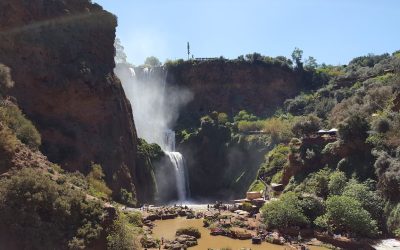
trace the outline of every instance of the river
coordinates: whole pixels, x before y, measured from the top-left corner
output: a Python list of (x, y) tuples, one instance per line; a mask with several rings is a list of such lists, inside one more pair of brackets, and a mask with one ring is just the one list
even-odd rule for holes
[[(281, 246), (268, 243), (264, 242), (260, 245), (255, 245), (251, 244), (251, 240), (242, 240), (232, 239), (228, 237), (222, 236), (211, 236), (209, 230), (203, 227), (203, 219), (186, 219), (181, 217), (177, 217), (179, 218), (168, 220), (161, 220), (155, 222), (155, 226), (153, 230), (153, 236), (160, 239), (164, 236), (164, 239), (173, 240), (175, 237), (175, 233), (178, 228), (191, 226), (199, 229), (201, 233), (201, 237), (198, 241), (198, 245), (188, 249), (193, 250), (205, 250), (209, 248), (224, 248), (228, 247), (234, 250), (238, 250), (245, 247), (250, 248), (253, 250), (274, 250), (293, 249), (287, 246)], [(321, 250), (327, 248), (310, 246), (310, 249), (315, 250)]]

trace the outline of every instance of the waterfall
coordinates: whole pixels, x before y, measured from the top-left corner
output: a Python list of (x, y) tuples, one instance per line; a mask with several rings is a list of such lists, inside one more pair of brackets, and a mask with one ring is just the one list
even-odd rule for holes
[[(132, 104), (133, 114), (138, 137), (145, 139), (149, 143), (157, 143), (161, 147), (168, 157), (170, 164), (167, 164), (157, 177), (156, 171), (156, 179), (161, 180), (168, 183), (157, 183), (160, 192), (175, 191), (179, 201), (184, 201), (188, 199), (190, 193), (187, 178), (188, 175), (185, 164), (185, 160), (182, 154), (176, 151), (175, 146), (175, 132), (170, 129), (174, 124), (178, 117), (179, 107), (187, 102), (192, 98), (192, 94), (186, 90), (174, 88), (171, 92), (166, 84), (167, 71), (162, 67), (149, 68), (145, 67), (137, 67), (133, 68), (128, 65), (118, 64), (115, 69), (115, 73), (120, 79), (127, 95)], [(171, 173), (166, 176), (164, 171)]]
[(168, 156), (173, 167), (175, 172), (176, 184), (176, 188), (178, 196), (179, 201), (184, 201), (188, 199), (189, 190), (188, 185), (185, 161), (183, 156), (180, 152), (175, 152), (175, 132), (169, 129), (165, 131), (165, 143), (164, 141), (165, 148), (165, 152)]

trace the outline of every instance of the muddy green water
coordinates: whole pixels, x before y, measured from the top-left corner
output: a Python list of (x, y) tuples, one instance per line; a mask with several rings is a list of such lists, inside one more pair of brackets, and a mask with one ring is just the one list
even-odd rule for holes
[[(153, 230), (153, 237), (161, 239), (162, 236), (165, 239), (173, 240), (175, 237), (175, 233), (178, 228), (190, 226), (195, 227), (199, 229), (201, 233), (201, 237), (198, 241), (198, 245), (194, 247), (189, 248), (189, 250), (206, 250), (209, 248), (220, 248), (229, 247), (233, 250), (238, 250), (244, 247), (250, 248), (253, 250), (274, 250), (293, 249), (287, 246), (280, 246), (264, 242), (260, 245), (255, 245), (251, 244), (251, 240), (242, 240), (232, 239), (227, 237), (221, 236), (211, 236), (208, 229), (204, 228), (203, 225), (202, 219), (194, 219), (188, 220), (184, 218), (179, 218), (169, 220), (157, 221), (155, 222), (155, 226)], [(310, 249), (315, 250), (321, 250), (326, 248), (310, 246)]]

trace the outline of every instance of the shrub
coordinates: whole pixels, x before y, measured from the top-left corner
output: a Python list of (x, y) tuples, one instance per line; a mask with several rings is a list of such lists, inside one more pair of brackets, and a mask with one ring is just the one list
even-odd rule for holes
[(252, 186), (250, 186), (248, 191), (261, 191), (265, 190), (266, 187), (265, 186), (260, 180), (256, 180), (250, 185)]
[(227, 123), (228, 121), (229, 123), (229, 118), (227, 114), (225, 113), (218, 113), (218, 118), (217, 116), (218, 123), (223, 125)]
[(364, 142), (368, 136), (369, 126), (369, 124), (364, 118), (357, 114), (354, 114), (347, 118), (344, 122), (340, 123), (338, 128), (339, 130), (339, 134), (341, 139), (346, 142), (351, 142), (355, 140), (360, 140)]
[(351, 179), (345, 188), (342, 195), (346, 196), (358, 201), (362, 206), (366, 210), (371, 214), (372, 218), (379, 222), (382, 218), (383, 212), (384, 206), (383, 208), (384, 201), (377, 193), (371, 190), (369, 186), (365, 183), (360, 183), (353, 179)]
[(18, 244), (21, 249), (56, 249), (65, 248), (69, 245), (74, 246), (79, 245), (83, 247), (87, 246), (94, 240), (99, 238), (103, 229), (101, 225), (104, 215), (104, 211), (101, 204), (93, 200), (86, 199), (85, 194), (71, 187), (70, 183), (59, 184), (54, 181), (47, 175), (43, 172), (28, 168), (12, 172), (9, 179), (4, 179), (0, 180), (0, 225), (7, 225), (6, 232), (9, 237), (18, 239)]
[(184, 235), (182, 234), (192, 236), (198, 239), (201, 238), (201, 234), (199, 230), (197, 228), (191, 227), (187, 227), (183, 228), (180, 228), (176, 231), (176, 235), (178, 236), (180, 235)]
[(390, 130), (390, 123), (388, 119), (386, 118), (379, 118), (375, 120), (374, 119), (373, 126), (372, 124), (374, 130), (379, 133), (385, 133)]
[(254, 115), (250, 113), (245, 110), (241, 110), (234, 118), (235, 123), (236, 122), (243, 121), (256, 121), (258, 118)]
[(297, 196), (292, 192), (288, 192), (281, 196), (280, 200), (271, 201), (263, 206), (261, 210), (262, 215), (264, 222), (268, 228), (273, 229), (285, 229), (294, 226), (305, 227), (310, 222), (304, 214), (299, 204), (299, 200)]
[(298, 121), (294, 124), (292, 130), (294, 134), (298, 136), (298, 137), (307, 136), (318, 131), (321, 125), (321, 119), (313, 115), (308, 115), (310, 116), (304, 117)]
[(127, 205), (130, 206), (135, 206), (136, 204), (135, 199), (134, 201), (132, 192), (130, 192), (123, 188), (121, 188), (120, 191), (120, 199), (122, 203)]
[(336, 171), (331, 174), (329, 179), (328, 186), (329, 194), (332, 195), (340, 195), (343, 193), (344, 189), (347, 184), (347, 178), (344, 172), (338, 171)]
[(33, 149), (38, 149), (41, 143), (41, 137), (39, 133), (35, 127), (32, 122), (25, 118), (20, 109), (16, 105), (10, 104), (0, 106), (0, 121), (5, 125), (10, 128), (20, 141), (28, 146)]
[(6, 90), (7, 89), (13, 87), (14, 83), (11, 77), (11, 72), (10, 68), (4, 65), (5, 64), (0, 64), (0, 96), (2, 93), (3, 95)]
[(315, 224), (320, 227), (328, 230), (333, 233), (351, 233), (358, 236), (370, 237), (374, 237), (378, 235), (377, 222), (371, 218), (371, 216), (362, 206), (358, 201), (350, 197), (344, 196), (337, 196), (335, 195), (328, 198), (326, 202), (326, 213), (315, 220)]
[(326, 168), (325, 168), (311, 174), (304, 180), (302, 184), (297, 187), (296, 190), (299, 190), (308, 193), (316, 195), (323, 198), (327, 197), (328, 193), (329, 178), (330, 174), (330, 170)]
[(142, 227), (143, 225), (142, 218), (142, 214), (140, 212), (134, 211), (132, 212), (124, 212), (125, 217), (126, 215), (127, 222), (133, 226), (138, 227)]
[(104, 180), (105, 175), (104, 174), (101, 165), (92, 163), (91, 168), (91, 170), (87, 176), (87, 180), (89, 185), (89, 189), (90, 193), (96, 197), (101, 198), (108, 199), (111, 197), (112, 193), (111, 189), (108, 188)]
[(323, 200), (320, 198), (310, 195), (303, 195), (299, 197), (299, 205), (301, 208), (304, 214), (308, 219), (310, 222), (314, 221), (317, 217), (322, 215), (324, 212), (324, 207)]
[(397, 203), (391, 210), (387, 219), (387, 228), (390, 233), (397, 237), (400, 237), (400, 203)]
[(288, 155), (290, 150), (289, 147), (282, 144), (279, 144), (272, 150), (266, 155), (266, 160), (267, 162), (260, 168), (259, 172), (259, 176), (265, 181), (268, 183), (272, 182), (271, 181), (272, 176), (283, 169), (288, 163)]
[(120, 213), (114, 221), (107, 233), (107, 249), (112, 250), (137, 250), (141, 249), (139, 245), (134, 236), (134, 232), (132, 230), (128, 225), (128, 222), (124, 215)]

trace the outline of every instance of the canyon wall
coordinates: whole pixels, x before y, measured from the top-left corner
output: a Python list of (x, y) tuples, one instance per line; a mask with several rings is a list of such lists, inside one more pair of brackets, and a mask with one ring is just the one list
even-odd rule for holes
[(117, 196), (121, 187), (135, 193), (135, 164), (137, 140), (130, 103), (126, 98), (119, 79), (113, 74), (114, 62), (114, 42), (117, 17), (103, 10), (102, 7), (87, 0), (71, 0), (67, 1), (57, 0), (18, 0), (12, 1), (0, 0), (0, 61), (11, 68), (15, 85), (10, 94), (15, 97), (22, 110), (34, 123), (42, 135), (41, 151), (52, 161), (58, 163), (65, 169), (72, 171), (78, 170), (87, 174), (91, 162), (102, 164), (107, 180)]
[(180, 119), (180, 123), (192, 122), (200, 117), (213, 111), (224, 112), (230, 115), (234, 115), (244, 109), (253, 113), (259, 116), (267, 115), (273, 113), (278, 106), (281, 106), (286, 99), (296, 96), (304, 85), (304, 81), (307, 76), (304, 72), (298, 72), (284, 66), (272, 65), (261, 62), (253, 62), (230, 60), (213, 60), (209, 61), (188, 61), (168, 67), (168, 72), (167, 81), (169, 86), (185, 87), (192, 92), (193, 96), (192, 100), (181, 110)]

